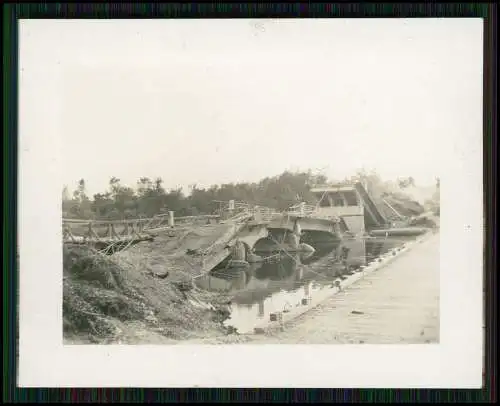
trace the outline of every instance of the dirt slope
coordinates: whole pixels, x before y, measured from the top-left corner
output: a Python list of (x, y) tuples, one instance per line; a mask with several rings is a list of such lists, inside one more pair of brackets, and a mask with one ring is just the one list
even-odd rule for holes
[(211, 247), (225, 243), (232, 234), (233, 226), (222, 224), (193, 227), (189, 229), (180, 231), (172, 236), (166, 233), (161, 233), (151, 242), (140, 243), (114, 255), (120, 261), (126, 264), (164, 276), (170, 281), (185, 281), (202, 273), (202, 252), (211, 249)]
[(225, 330), (221, 323), (227, 317), (226, 298), (191, 288), (187, 291), (185, 287), (175, 282), (153, 276), (147, 266), (128, 263), (112, 256), (105, 256), (85, 247), (64, 247), (63, 317), (63, 328), (65, 341), (69, 343), (144, 343), (143, 336), (147, 337), (149, 342), (166, 342), (177, 339), (215, 334), (224, 334)]

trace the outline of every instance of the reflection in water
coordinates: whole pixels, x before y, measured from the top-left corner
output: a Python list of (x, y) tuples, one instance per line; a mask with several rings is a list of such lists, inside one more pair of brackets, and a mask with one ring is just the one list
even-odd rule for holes
[(298, 268), (300, 268), (302, 264), (299, 256), (297, 255), (289, 254), (293, 257), (284, 256), (279, 262), (275, 263), (266, 263), (262, 264), (260, 268), (256, 270), (255, 275), (256, 278), (261, 279), (280, 280), (287, 279), (294, 275)]
[(367, 260), (370, 261), (377, 257), (383, 253), (384, 243), (384, 241), (368, 241), (366, 242), (367, 248)]
[(341, 242), (315, 244), (315, 252), (306, 254), (290, 253), (283, 253), (278, 261), (253, 264), (249, 268), (229, 269), (218, 268), (212, 271), (205, 277), (198, 280), (198, 284), (202, 289), (229, 293), (233, 295), (232, 301), (231, 317), (226, 323), (238, 329), (242, 333), (250, 331), (261, 321), (269, 318), (271, 313), (284, 311), (299, 306), (305, 306), (318, 290), (331, 286), (333, 281), (339, 278), (345, 278), (345, 274), (353, 273), (361, 266), (366, 264), (391, 249), (413, 239), (413, 237), (402, 239), (387, 238), (347, 239)]

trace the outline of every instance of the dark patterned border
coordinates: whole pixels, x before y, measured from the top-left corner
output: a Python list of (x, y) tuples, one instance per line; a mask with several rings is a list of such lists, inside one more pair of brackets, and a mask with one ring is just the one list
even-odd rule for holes
[[(4, 119), (3, 158), (4, 178), (3, 187), (4, 197), (3, 226), (4, 246), (3, 302), (4, 306), (3, 339), (3, 401), (8, 402), (170, 402), (326, 402), (330, 401), (351, 402), (447, 402), (494, 401), (496, 394), (493, 387), (496, 375), (496, 267), (496, 181), (496, 111), (497, 6), (493, 3), (320, 3), (303, 3), (172, 3), (168, 4), (152, 3), (90, 3), (8, 4), (3, 7), (3, 80), (4, 88), (3, 109)], [(485, 19), (484, 110), (484, 161), (486, 233), (485, 270), (485, 300), (486, 348), (483, 390), (429, 390), (271, 389), (53, 389), (46, 388), (34, 389), (17, 388), (17, 297), (18, 287), (17, 264), (17, 86), (17, 19), (23, 18), (261, 18), (267, 17), (312, 18), (429, 17), (480, 17)]]

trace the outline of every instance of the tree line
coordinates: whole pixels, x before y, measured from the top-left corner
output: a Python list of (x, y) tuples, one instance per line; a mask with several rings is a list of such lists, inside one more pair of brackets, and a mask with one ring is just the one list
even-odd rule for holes
[[(314, 174), (310, 171), (294, 172), (286, 171), (277, 176), (265, 178), (258, 182), (251, 183), (245, 182), (214, 185), (208, 188), (200, 188), (195, 184), (191, 185), (189, 193), (185, 194), (182, 189), (175, 189), (165, 190), (163, 178), (152, 179), (145, 177), (138, 179), (135, 189), (122, 184), (119, 178), (113, 177), (109, 180), (108, 190), (95, 194), (90, 198), (87, 194), (87, 185), (85, 179), (80, 179), (74, 192), (70, 195), (67, 185), (63, 190), (62, 205), (63, 217), (70, 218), (105, 220), (115, 220), (131, 218), (149, 217), (172, 210), (179, 216), (187, 216), (214, 213), (218, 209), (220, 202), (232, 200), (241, 201), (282, 210), (302, 201), (312, 204), (316, 204), (316, 199), (310, 191), (311, 185), (332, 182), (323, 174)], [(382, 193), (387, 190), (386, 185), (375, 172), (358, 171), (354, 177), (343, 181), (361, 180), (370, 184), (371, 189), (377, 193)], [(413, 184), (413, 178), (402, 182)]]

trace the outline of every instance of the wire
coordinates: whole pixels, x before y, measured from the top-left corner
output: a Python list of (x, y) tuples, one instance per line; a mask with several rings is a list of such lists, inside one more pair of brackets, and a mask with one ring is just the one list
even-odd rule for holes
[(325, 191), (320, 199), (317, 203), (316, 205), (316, 209), (318, 209), (320, 207), (320, 203), (321, 203), (323, 199), (326, 195), (329, 192)]

